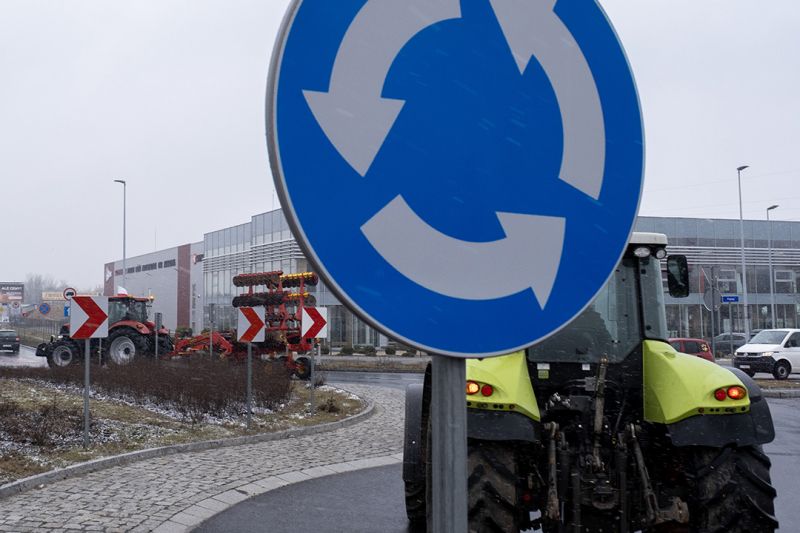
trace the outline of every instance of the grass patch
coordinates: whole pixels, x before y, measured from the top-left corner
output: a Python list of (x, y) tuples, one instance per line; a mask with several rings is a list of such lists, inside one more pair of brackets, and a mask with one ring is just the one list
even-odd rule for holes
[(755, 380), (762, 389), (800, 389), (800, 380), (791, 380), (759, 379)]
[(367, 357), (357, 360), (338, 360), (331, 358), (325, 359), (317, 364), (317, 368), (321, 371), (367, 371), (419, 373), (424, 372), (428, 363), (427, 359), (413, 359), (405, 361), (398, 361), (388, 357), (377, 356), (373, 357)]
[(291, 379), (281, 365), (260, 362), (254, 366), (253, 423), (248, 431), (245, 422), (245, 366), (223, 361), (184, 361), (173, 363), (145, 361), (124, 367), (92, 368), (90, 447), (84, 451), (82, 444), (83, 421), (82, 406), (83, 369), (79, 366), (57, 369), (0, 368), (0, 484), (79, 462), (153, 447), (271, 432), (334, 421), (360, 412), (364, 407), (358, 398), (326, 386), (315, 389), (315, 402), (318, 408), (313, 416), (309, 413), (309, 384)]

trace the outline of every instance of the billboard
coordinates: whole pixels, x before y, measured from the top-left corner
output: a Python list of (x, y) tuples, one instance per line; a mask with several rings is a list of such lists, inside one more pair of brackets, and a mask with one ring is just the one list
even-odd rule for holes
[(65, 300), (63, 293), (63, 291), (43, 291), (42, 294), (42, 302), (46, 302), (63, 301)]
[(24, 283), (18, 282), (0, 282), (0, 304), (6, 304), (15, 302), (22, 303), (24, 296)]

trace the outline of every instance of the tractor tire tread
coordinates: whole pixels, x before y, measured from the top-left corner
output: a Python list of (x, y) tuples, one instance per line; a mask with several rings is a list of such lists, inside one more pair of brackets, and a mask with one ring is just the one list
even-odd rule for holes
[(470, 440), (468, 448), (468, 517), (470, 533), (491, 533), (495, 532), (510, 533), (519, 531), (516, 508), (517, 496), (517, 482), (515, 470), (516, 466), (513, 448), (509, 444), (500, 442)]
[(733, 447), (729, 446), (721, 449), (700, 448), (693, 454), (697, 473), (694, 477), (694, 497), (690, 503), (690, 507), (694, 529), (700, 533), (724, 532), (733, 533), (772, 533), (779, 526), (774, 514), (774, 501), (776, 492), (771, 483), (769, 471), (771, 463), (758, 446)]

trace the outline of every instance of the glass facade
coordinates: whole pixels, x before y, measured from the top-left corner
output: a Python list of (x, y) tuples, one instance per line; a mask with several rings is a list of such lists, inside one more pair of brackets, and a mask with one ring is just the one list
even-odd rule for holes
[[(640, 217), (635, 224), (635, 231), (663, 233), (669, 238), (669, 253), (686, 255), (689, 261), (691, 278), (691, 295), (684, 299), (666, 298), (666, 313), (669, 336), (709, 338), (721, 332), (745, 332), (745, 322), (739, 220), (651, 217)], [(253, 216), (248, 223), (205, 234), (203, 325), (207, 327), (209, 320), (209, 304), (213, 304), (214, 328), (229, 329), (235, 326), (236, 314), (231, 304), (232, 298), (246, 290), (233, 287), (232, 278), (239, 273), (281, 270), (286, 273), (308, 271), (310, 266), (293, 236), (282, 211), (278, 209)], [(800, 270), (800, 222), (746, 220), (744, 224), (746, 275), (751, 330), (778, 327), (800, 327), (800, 295), (798, 289)], [(319, 305), (329, 308), (329, 339), (332, 344), (384, 344), (388, 340), (356, 317), (340, 303), (324, 284), (310, 288)], [(738, 295), (739, 303), (722, 304), (714, 315), (704, 306), (704, 296), (715, 283), (721, 295)], [(774, 286), (775, 317), (772, 316), (772, 294), (770, 288), (770, 256), (772, 261), (772, 279)]]
[[(740, 224), (738, 220), (640, 217), (635, 226), (635, 231), (664, 233), (669, 237), (669, 253), (686, 255), (689, 261), (691, 280), (691, 295), (684, 299), (666, 298), (668, 333), (673, 336), (709, 338), (721, 332), (745, 332), (744, 285), (746, 279), (750, 330), (799, 326), (800, 298), (797, 288), (800, 271), (800, 222), (744, 220), (745, 266), (745, 281), (742, 276)], [(720, 304), (714, 315), (704, 306), (704, 294), (712, 302), (711, 289), (715, 284), (719, 292), (718, 296), (739, 296), (739, 302)], [(770, 285), (770, 260), (772, 264), (772, 291)], [(774, 293), (775, 316), (771, 313)]]
[[(203, 269), (205, 298), (203, 325), (207, 328), (211, 317), (215, 329), (224, 330), (234, 328), (237, 319), (236, 312), (231, 303), (234, 296), (246, 292), (247, 288), (236, 288), (231, 281), (239, 273), (278, 271), (292, 273), (308, 271), (311, 267), (295, 240), (282, 211), (280, 209), (252, 216), (251, 222), (206, 234), (204, 239), (205, 253)], [(380, 345), (381, 339), (379, 333), (361, 321), (340, 303), (324, 284), (320, 283), (315, 287), (309, 287), (308, 291), (315, 296), (317, 305), (329, 308), (329, 341), (336, 346), (350, 343)]]

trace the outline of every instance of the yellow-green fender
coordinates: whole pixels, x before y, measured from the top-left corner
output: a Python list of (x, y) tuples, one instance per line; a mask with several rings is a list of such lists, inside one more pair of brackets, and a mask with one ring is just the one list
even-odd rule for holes
[[(678, 353), (667, 343), (659, 341), (644, 341), (643, 346), (644, 388), (644, 416), (647, 422), (665, 425), (672, 444), (676, 446), (704, 446), (721, 447), (731, 444), (742, 446), (770, 443), (774, 438), (774, 426), (768, 405), (755, 381), (739, 369), (726, 368), (694, 356)], [(740, 400), (727, 399), (720, 401), (714, 397), (714, 391), (737, 385), (747, 389), (747, 397)]]
[(679, 353), (669, 343), (648, 340), (643, 342), (644, 407), (644, 419), (649, 422), (665, 424), (671, 424), (695, 415), (719, 415), (743, 413), (749, 411), (750, 405), (749, 395), (743, 399), (735, 400), (728, 398), (721, 402), (713, 396), (716, 390), (733, 386), (739, 386), (747, 388), (738, 377), (727, 369), (698, 357)]
[(510, 411), (522, 414), (536, 421), (540, 420), (540, 412), (531, 383), (526, 358), (524, 350), (507, 355), (477, 360), (472, 359), (467, 360), (466, 369), (467, 381), (474, 381), (480, 385), (489, 384), (493, 389), (492, 395), (485, 397), (479, 392), (473, 395), (467, 395), (467, 406), (471, 408), (498, 411)]

